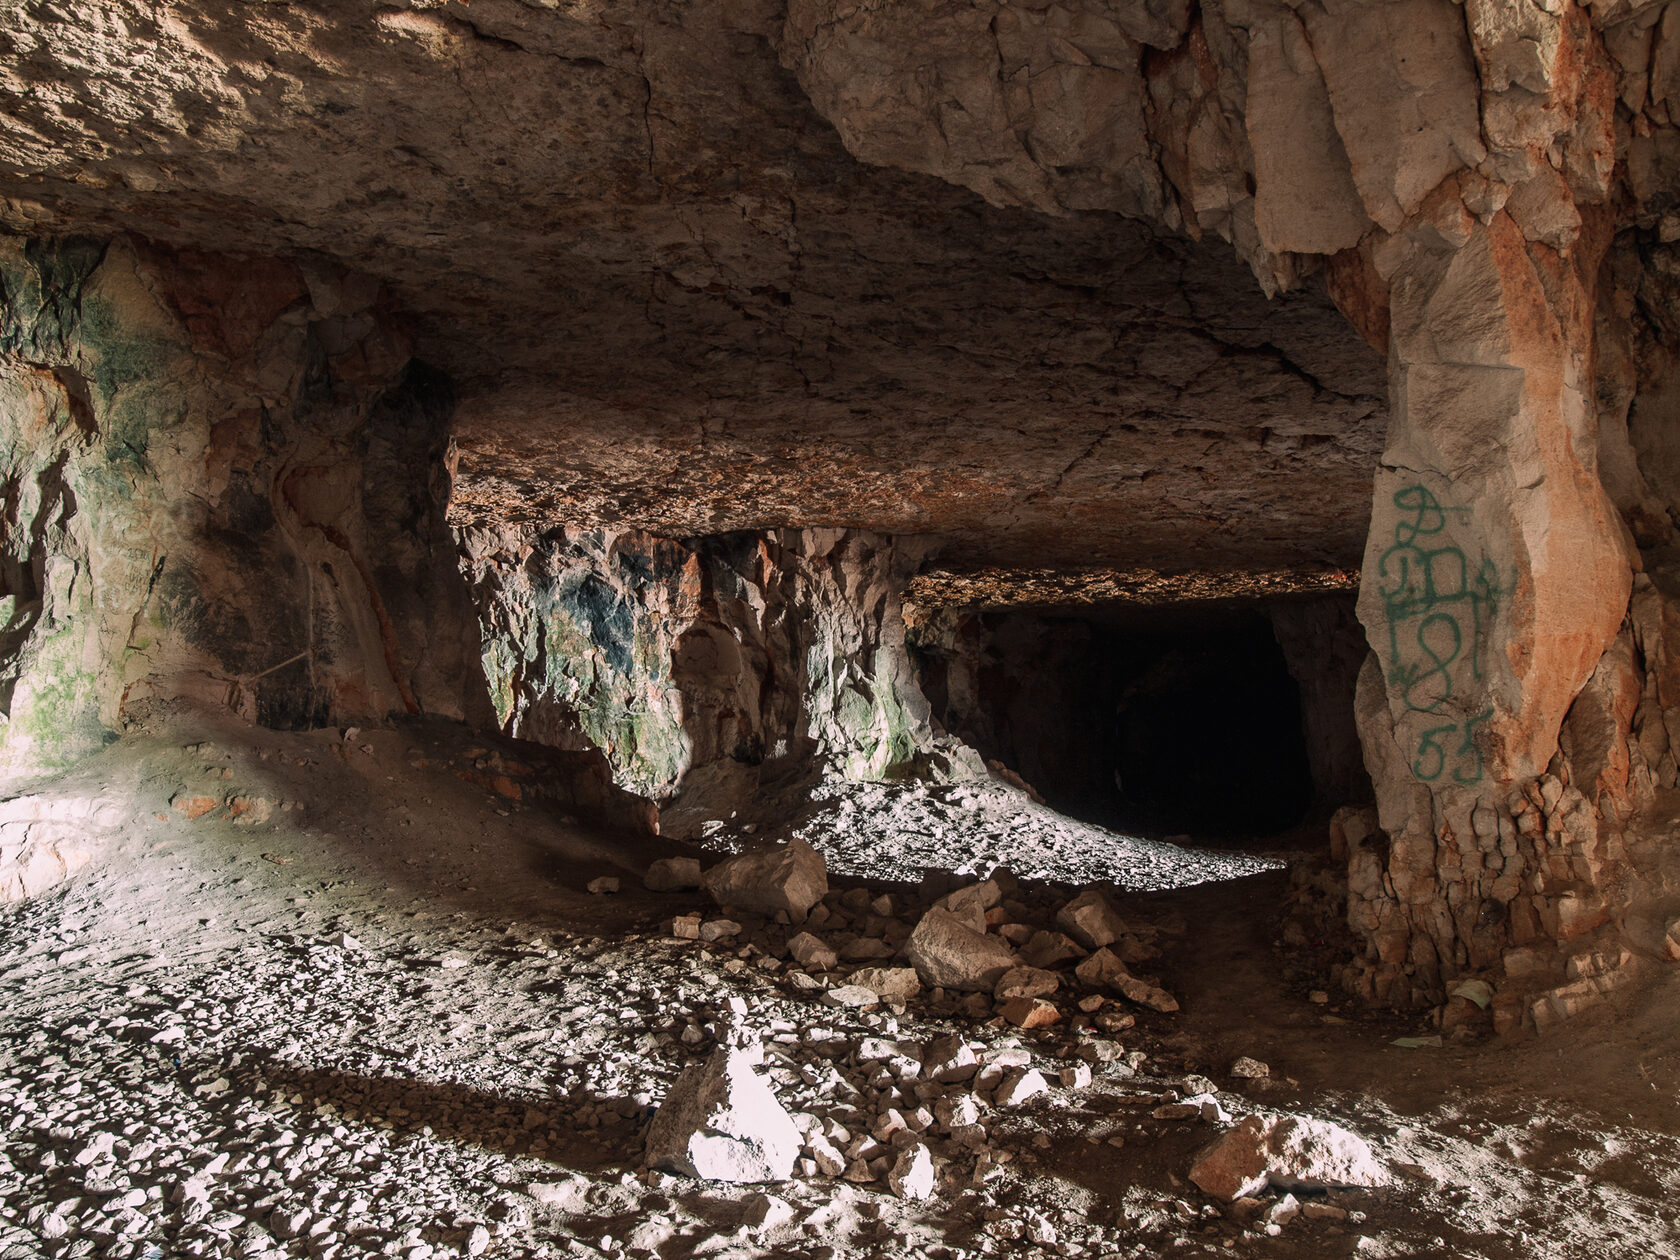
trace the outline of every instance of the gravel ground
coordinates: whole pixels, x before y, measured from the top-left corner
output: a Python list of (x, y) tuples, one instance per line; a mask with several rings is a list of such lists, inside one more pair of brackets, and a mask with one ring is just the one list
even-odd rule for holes
[[(713, 943), (672, 939), (671, 916), (710, 909), (694, 894), (641, 893), (633, 874), (672, 845), (597, 831), (465, 781), (494, 754), (432, 731), (391, 730), (356, 736), (225, 733), (214, 740), (129, 742), (49, 789), (74, 796), (125, 791), (133, 822), (98, 863), (61, 889), (0, 914), (0, 1257), (314, 1257), (787, 1256), (821, 1260), (920, 1255), (1395, 1257), (1675, 1256), (1680, 1163), (1673, 1111), (1673, 1057), (1644, 1025), (1576, 1060), (1550, 1048), (1506, 1058), (1468, 1048), (1430, 1058), (1386, 1047), (1394, 1028), (1327, 1013), (1276, 984), (1267, 947), (1250, 942), (1254, 877), (1139, 897), (1121, 910), (1153, 932), (1183, 1014), (1135, 1011), (1135, 1028), (1077, 1020), (1023, 1033), (952, 997), (862, 1008), (831, 1004), (835, 976), (808, 977), (783, 956), (787, 928), (753, 920)], [(765, 1189), (702, 1183), (642, 1167), (642, 1129), (676, 1072), (714, 1047), (732, 1004), (764, 1042), (767, 1078), (803, 1125), (845, 1151), (857, 1181), (809, 1174)], [(1365, 1135), (1398, 1172), (1394, 1188), (1316, 1197), (1313, 1214), (1272, 1225), (1221, 1209), (1184, 1180), (1191, 1162), (1222, 1126), (1172, 1109), (1210, 1086), (1231, 1116), (1262, 1107), (1332, 1118)], [(954, 1033), (970, 1041), (987, 1073), (1038, 1069), (1050, 1088), (1011, 1106), (980, 1090), (978, 1130), (945, 1122), (909, 1065), (932, 1041)], [(975, 813), (954, 794), (854, 792), (852, 817), (947, 828), (931, 866), (989, 862), (1002, 827), (961, 828)], [(932, 1199), (903, 1201), (879, 1178), (870, 1133), (888, 1109), (934, 1114), (921, 1136), (940, 1165)], [(271, 797), (279, 807), (259, 826), (212, 814), (187, 822), (169, 802), (192, 792)], [(836, 864), (876, 862), (850, 825), (809, 832)], [(1284, 1064), (1268, 1081), (1227, 1077), (1232, 1040)], [(1589, 1110), (1570, 1090), (1597, 1071), (1620, 1118)], [(1032, 811), (988, 802), (989, 818), (1029, 817), (1029, 834), (1057, 834)], [(604, 873), (622, 877), (624, 895), (591, 897), (582, 888)], [(1047, 849), (999, 854), (1028, 879)], [(1049, 906), (1068, 889), (1024, 884), (1023, 897)], [(1621, 1087), (1624, 1060), (1643, 1074)]]

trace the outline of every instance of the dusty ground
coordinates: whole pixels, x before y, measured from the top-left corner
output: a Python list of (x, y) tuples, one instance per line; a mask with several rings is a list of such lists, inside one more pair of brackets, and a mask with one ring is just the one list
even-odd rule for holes
[[(1173, 1016), (1138, 1010), (1131, 1030), (1017, 1032), (930, 1002), (903, 1010), (835, 1008), (794, 982), (771, 924), (715, 944), (671, 940), (662, 925), (675, 913), (705, 908), (698, 894), (643, 893), (634, 877), (673, 843), (605, 831), (484, 789), (499, 752), (446, 726), (293, 736), (241, 730), (130, 740), (39, 792), (111, 796), (133, 812), (104, 859), (63, 888), (0, 917), (0, 1257), (608, 1255), (966, 1256), (970, 1254), (1564, 1257), (1680, 1256), (1680, 980), (1642, 993), (1617, 1023), (1581, 1024), (1537, 1041), (1406, 1050), (1389, 1043), (1419, 1027), (1309, 1000), (1314, 981), (1274, 941), (1289, 882), (1283, 871), (1120, 899), (1126, 916), (1158, 929), (1158, 973), (1184, 1007)], [(1095, 1083), (987, 1114), (985, 1155), (950, 1149), (937, 1196), (901, 1203), (881, 1184), (805, 1179), (768, 1189), (791, 1208), (791, 1220), (764, 1230), (754, 1189), (701, 1184), (640, 1168), (640, 1129), (678, 1068), (710, 1047), (713, 1020), (731, 995), (747, 1002), (784, 1103), (830, 1119), (868, 1112), (879, 1069), (856, 1057), (866, 1035), (913, 1043), (961, 1030), (993, 1055), (1024, 1051), (1048, 1074), (1095, 1041), (1118, 1040), (1126, 1057), (1099, 1067)], [(1370, 1140), (1397, 1174), (1391, 1189), (1330, 1194), (1331, 1215), (1291, 1220), (1274, 1236), (1226, 1215), (1185, 1180), (1194, 1155), (1218, 1130), (1202, 1121), (1155, 1120), (1153, 1108), (1187, 1090), (1186, 1073), (1212, 1077), (1228, 1110), (1289, 1109), (1338, 1120)], [(1270, 1063), (1269, 1082), (1238, 1082), (1225, 1073), (1239, 1053)], [(233, 822), (223, 801), (238, 796), (268, 804), (267, 822)], [(592, 897), (584, 885), (599, 874), (621, 875), (624, 894)], [(200, 795), (218, 805), (192, 821), (175, 805)]]

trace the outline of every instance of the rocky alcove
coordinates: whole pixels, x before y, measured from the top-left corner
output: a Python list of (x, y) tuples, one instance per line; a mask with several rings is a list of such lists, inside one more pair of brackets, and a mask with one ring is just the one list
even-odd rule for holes
[(1680, 5), (1662, 0), (1127, 0), (1078, 4), (414, 0), (249, 5), (15, 0), (0, 11), (0, 1257), (738, 1255), (1466, 1255), (1672, 1254), (1680, 1181), (1670, 1029), (1680, 1009), (1680, 594), (1674, 575), (1680, 316)]

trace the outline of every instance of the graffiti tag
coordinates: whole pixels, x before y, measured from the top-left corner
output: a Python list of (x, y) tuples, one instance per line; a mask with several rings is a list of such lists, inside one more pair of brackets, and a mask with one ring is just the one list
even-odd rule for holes
[(1393, 544), (1382, 554), (1378, 565), (1379, 587), (1389, 632), (1387, 678), (1409, 711), (1443, 718), (1421, 732), (1411, 769), (1421, 781), (1434, 782), (1450, 772), (1452, 781), (1469, 786), (1483, 779), (1483, 757), (1475, 742), (1476, 730), (1493, 716), (1491, 708), (1463, 721), (1452, 720), (1447, 703), (1457, 698), (1461, 702), (1451, 707), (1461, 712), (1463, 699), (1483, 677), (1483, 631), (1492, 624), (1504, 595), (1497, 568), (1485, 557), (1475, 566), (1447, 532), (1450, 518), (1469, 515), (1468, 509), (1444, 506), (1428, 488), (1416, 483), (1396, 491), (1391, 500), (1398, 513)]

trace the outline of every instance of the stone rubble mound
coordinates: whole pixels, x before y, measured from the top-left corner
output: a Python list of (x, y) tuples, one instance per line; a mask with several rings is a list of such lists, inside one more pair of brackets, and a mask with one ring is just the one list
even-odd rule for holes
[[(1001, 869), (995, 877), (951, 887), (955, 877), (932, 871), (924, 883), (922, 910), (903, 894), (875, 894), (866, 887), (828, 891), (804, 905), (803, 915), (762, 909), (757, 913), (797, 923), (764, 923), (772, 948), (789, 963), (791, 983), (818, 993), (831, 1005), (869, 1007), (884, 1003), (898, 1010), (915, 1001), (959, 1002), (967, 1015), (997, 1017), (1020, 1029), (1045, 1028), (1071, 1018), (1112, 1034), (1132, 1025), (1131, 1007), (1169, 1014), (1178, 1010), (1177, 1000), (1157, 981), (1135, 974), (1127, 962), (1157, 958), (1159, 927), (1127, 924), (1100, 889), (1086, 888), (1070, 898), (1051, 889), (1026, 892)], [(785, 888), (800, 862), (793, 846), (744, 854), (706, 872), (707, 888), (722, 905), (755, 899), (765, 908), (783, 899), (761, 891), (772, 885)], [(731, 942), (756, 930), (735, 920), (680, 913), (669, 921), (673, 937), (713, 943)]]

